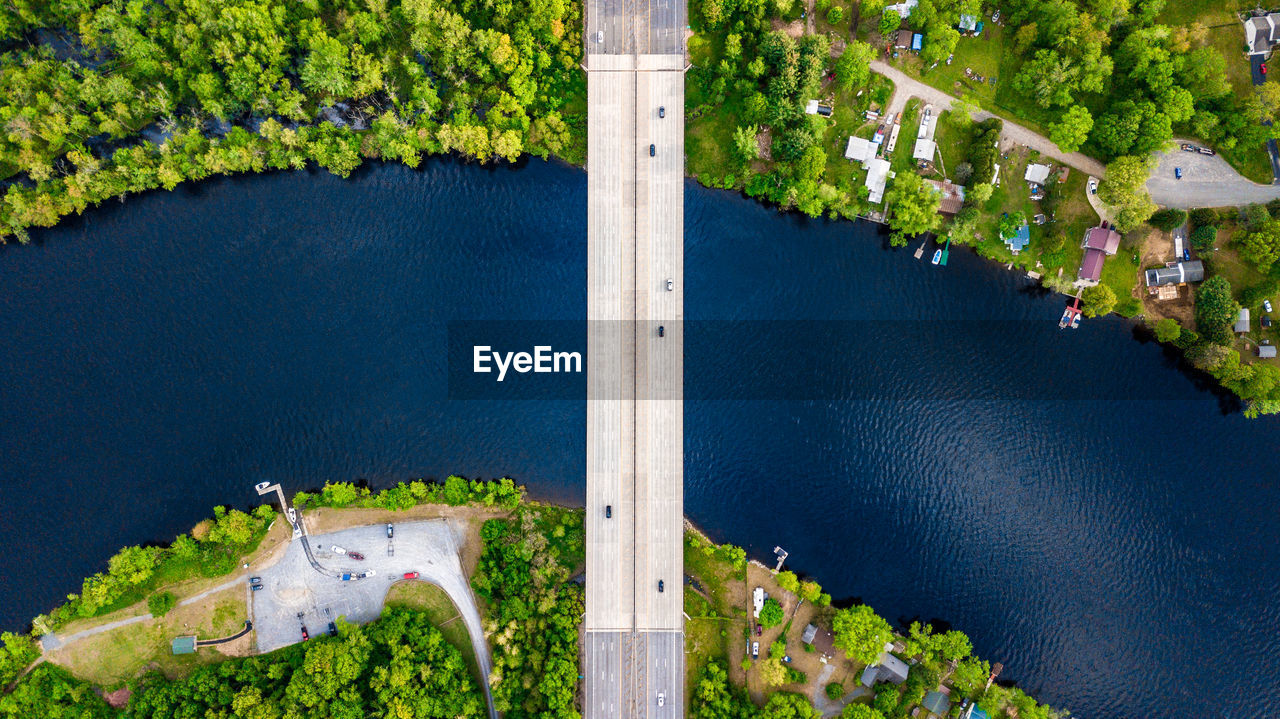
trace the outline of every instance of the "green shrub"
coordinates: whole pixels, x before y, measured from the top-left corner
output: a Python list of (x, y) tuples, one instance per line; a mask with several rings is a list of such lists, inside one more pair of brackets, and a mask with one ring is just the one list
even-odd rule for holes
[(153, 594), (148, 598), (147, 603), (149, 613), (154, 617), (162, 617), (175, 607), (177, 602), (176, 597), (170, 592), (165, 591)]
[(771, 628), (780, 625), (784, 618), (784, 613), (780, 604), (774, 598), (770, 598), (765, 601), (760, 613), (759, 620), (761, 625), (765, 628)]
[(844, 19), (844, 12), (842, 8), (838, 6), (834, 6), (828, 11), (826, 17), (827, 21), (830, 25), (839, 26)]
[(826, 685), (825, 691), (826, 696), (833, 701), (841, 699), (844, 695), (843, 685), (837, 682), (833, 682)]
[(1148, 224), (1167, 233), (1182, 224), (1187, 218), (1187, 212), (1177, 209), (1164, 209), (1156, 212), (1147, 220)]
[(1206, 250), (1211, 249), (1216, 241), (1217, 235), (1217, 226), (1210, 224), (1206, 224), (1197, 227), (1192, 231), (1190, 236), (1191, 244), (1196, 248), (1200, 250)]

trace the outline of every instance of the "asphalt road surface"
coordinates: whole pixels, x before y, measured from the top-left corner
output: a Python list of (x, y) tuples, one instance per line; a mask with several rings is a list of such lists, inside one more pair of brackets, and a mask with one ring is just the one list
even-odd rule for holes
[(683, 716), (683, 349), (684, 3), (673, 0), (591, 0), (585, 16), (588, 90), (588, 366), (586, 530), (587, 534), (584, 699), (585, 717), (674, 717)]
[[(1153, 155), (1155, 162), (1152, 175), (1146, 184), (1153, 200), (1160, 205), (1173, 208), (1214, 207), (1236, 206), (1257, 203), (1264, 203), (1280, 197), (1280, 185), (1254, 183), (1240, 175), (1219, 155), (1206, 155), (1181, 150), (1179, 145), (1184, 142), (1198, 143), (1191, 141), (1174, 139), (1173, 149)], [(1182, 168), (1182, 179), (1175, 179), (1175, 168)]]

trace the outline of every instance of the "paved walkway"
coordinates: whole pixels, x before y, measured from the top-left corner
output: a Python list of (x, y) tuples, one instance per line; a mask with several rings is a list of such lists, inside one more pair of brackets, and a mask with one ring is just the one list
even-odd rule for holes
[[(58, 649), (87, 637), (110, 631), (122, 627), (152, 619), (153, 617), (149, 612), (141, 615), (126, 618), (94, 627), (62, 637), (53, 632), (40, 637), (40, 642), (44, 651), (50, 651)], [(201, 600), (208, 596), (244, 583), (243, 577), (238, 577), (200, 593), (184, 599), (178, 602), (178, 606), (184, 606)]]
[[(1090, 175), (1101, 177), (1106, 172), (1102, 162), (1078, 152), (1064, 153), (1049, 139), (1029, 129), (1002, 117), (1003, 124), (1003, 140), (1035, 149), (1043, 155), (1055, 159)], [(874, 60), (869, 64), (872, 70), (885, 76), (895, 83), (896, 89), (887, 111), (890, 115), (901, 111), (910, 97), (918, 97), (940, 109), (950, 109), (956, 98), (905, 74), (891, 65), (881, 60)], [(983, 121), (996, 115), (986, 111), (980, 111), (973, 114), (974, 120)]]

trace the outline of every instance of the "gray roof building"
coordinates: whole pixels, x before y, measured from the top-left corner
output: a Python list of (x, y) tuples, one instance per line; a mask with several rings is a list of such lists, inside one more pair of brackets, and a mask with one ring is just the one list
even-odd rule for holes
[(805, 644), (812, 644), (817, 634), (817, 626), (811, 623), (806, 625), (802, 635), (802, 642)]
[(1179, 262), (1171, 266), (1149, 269), (1145, 273), (1147, 287), (1154, 287), (1173, 284), (1182, 284), (1192, 282), (1199, 282), (1203, 280), (1205, 275), (1202, 262), (1198, 260), (1186, 262)]
[(950, 705), (950, 701), (948, 696), (939, 691), (932, 691), (927, 694), (922, 702), (922, 706), (931, 713), (939, 715), (944, 715), (948, 710)]
[(1250, 316), (1248, 308), (1241, 308), (1236, 322), (1233, 327), (1234, 331), (1238, 333), (1247, 333), (1250, 329)]
[(1244, 23), (1247, 44), (1251, 55), (1264, 55), (1270, 52), (1271, 48), (1280, 38), (1280, 13), (1270, 13), (1260, 16), (1250, 17)]
[(1274, 345), (1259, 345), (1257, 349), (1257, 356), (1260, 358), (1277, 358), (1277, 347)]
[(882, 652), (879, 657), (878, 664), (870, 665), (862, 672), (861, 683), (865, 686), (870, 687), (879, 682), (887, 681), (897, 684), (903, 683), (907, 678), (909, 670), (907, 664), (897, 657), (887, 652)]

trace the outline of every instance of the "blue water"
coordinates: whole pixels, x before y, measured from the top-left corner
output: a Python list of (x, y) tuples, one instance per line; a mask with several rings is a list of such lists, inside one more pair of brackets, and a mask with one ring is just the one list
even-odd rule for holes
[[(1280, 599), (1280, 483), (1275, 478), (1276, 421), (1249, 421), (1121, 319), (1090, 320), (1074, 333), (1055, 329), (1062, 303), (1013, 274), (959, 250), (944, 269), (893, 251), (872, 226), (804, 220), (690, 184), (687, 191), (686, 294), (687, 300), (686, 511), (707, 532), (763, 556), (777, 543), (791, 551), (790, 567), (818, 578), (835, 597), (864, 599), (892, 619), (942, 620), (969, 633), (980, 653), (1041, 699), (1090, 717), (1177, 716), (1193, 706), (1213, 716), (1256, 717), (1280, 702)], [(448, 400), (449, 320), (555, 320), (572, 325), (585, 315), (585, 177), (579, 170), (533, 161), (518, 169), (487, 169), (436, 160), (420, 171), (373, 166), (345, 182), (320, 172), (217, 180), (111, 204), (0, 252), (0, 520), (11, 530), (1, 559), (0, 626), (16, 628), (54, 604), (123, 544), (170, 539), (222, 504), (249, 506), (254, 482), (272, 478), (295, 490), (334, 480), (368, 479), (374, 486), (423, 475), (514, 476), (540, 498), (580, 504), (583, 488), (585, 405), (576, 397), (544, 401)]]

